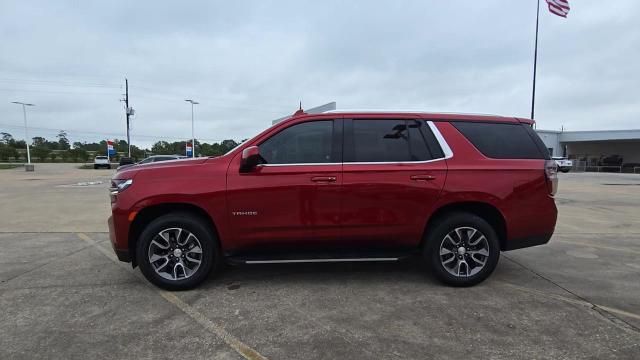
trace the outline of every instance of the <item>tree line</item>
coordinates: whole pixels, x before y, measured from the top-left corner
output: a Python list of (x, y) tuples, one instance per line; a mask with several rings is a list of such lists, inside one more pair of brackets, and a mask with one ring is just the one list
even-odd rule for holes
[[(44, 162), (86, 162), (91, 156), (106, 155), (107, 149), (107, 141), (103, 140), (99, 142), (76, 142), (70, 143), (67, 133), (61, 129), (55, 140), (49, 140), (43, 137), (33, 137), (30, 146), (31, 161)], [(142, 149), (134, 145), (131, 146), (131, 154), (134, 161), (139, 161), (151, 155), (185, 155), (185, 141), (179, 141), (173, 142), (159, 141), (152, 145), (151, 149)], [(26, 161), (26, 142), (22, 140), (16, 140), (10, 133), (0, 132), (0, 161)], [(196, 155), (201, 156), (220, 156), (239, 144), (233, 140), (225, 140), (219, 143), (202, 143), (196, 140)], [(116, 152), (115, 160), (118, 161), (120, 157), (126, 156), (128, 152), (127, 141), (115, 139), (113, 145)]]

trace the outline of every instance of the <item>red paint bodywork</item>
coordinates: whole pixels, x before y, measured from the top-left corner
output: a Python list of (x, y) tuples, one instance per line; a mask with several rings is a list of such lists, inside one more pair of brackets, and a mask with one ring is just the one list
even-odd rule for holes
[[(342, 113), (312, 115), (300, 114), (273, 126), (221, 157), (170, 161), (133, 167), (114, 175), (118, 179), (133, 179), (133, 185), (116, 196), (109, 222), (111, 240), (116, 253), (132, 253), (131, 225), (130, 216), (132, 212), (140, 213), (155, 205), (186, 204), (200, 209), (209, 216), (215, 227), (223, 251), (228, 254), (242, 250), (282, 245), (297, 247), (312, 245), (390, 245), (419, 247), (430, 217), (440, 208), (462, 203), (481, 203), (494, 207), (504, 219), (506, 244), (521, 239), (550, 236), (554, 230), (557, 212), (553, 197), (548, 192), (544, 170), (544, 160), (508, 160), (486, 158), (448, 120), (507, 122), (532, 124), (532, 120), (489, 116), (410, 113)], [(254, 172), (243, 173), (239, 171), (243, 149), (260, 143), (286, 127), (305, 121), (340, 118), (349, 119), (424, 119), (433, 121), (451, 149), (453, 157), (430, 162), (379, 164), (356, 164), (350, 163), (279, 166), (258, 166)], [(233, 216), (234, 212), (255, 212), (255, 215)]]

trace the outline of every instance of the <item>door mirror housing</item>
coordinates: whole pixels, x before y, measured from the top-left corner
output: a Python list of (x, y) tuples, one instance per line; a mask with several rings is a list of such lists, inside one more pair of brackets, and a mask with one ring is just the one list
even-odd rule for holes
[(257, 165), (261, 163), (261, 158), (258, 146), (251, 146), (244, 149), (242, 153), (241, 158), (240, 172), (243, 173), (254, 171)]

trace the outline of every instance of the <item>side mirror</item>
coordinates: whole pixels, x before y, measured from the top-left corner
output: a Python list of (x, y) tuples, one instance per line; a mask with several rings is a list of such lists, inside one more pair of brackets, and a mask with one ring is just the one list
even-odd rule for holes
[(258, 146), (251, 146), (244, 149), (242, 153), (241, 158), (240, 172), (245, 173), (253, 171), (257, 165), (261, 163), (261, 158)]

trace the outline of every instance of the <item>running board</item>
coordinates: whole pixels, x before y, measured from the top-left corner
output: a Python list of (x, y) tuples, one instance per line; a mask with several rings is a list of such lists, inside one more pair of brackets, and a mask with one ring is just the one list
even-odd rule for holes
[(279, 251), (237, 254), (230, 254), (226, 255), (226, 261), (231, 264), (263, 264), (328, 263), (351, 262), (392, 262), (401, 260), (416, 254), (416, 250), (408, 249), (409, 250), (383, 251), (376, 250), (358, 251), (321, 251), (293, 252)]
[(292, 259), (270, 260), (245, 260), (241, 262), (248, 264), (271, 264), (294, 263), (320, 263), (343, 262), (374, 262), (397, 261), (401, 259), (397, 257), (391, 257), (387, 258), (337, 258), (315, 259)]

